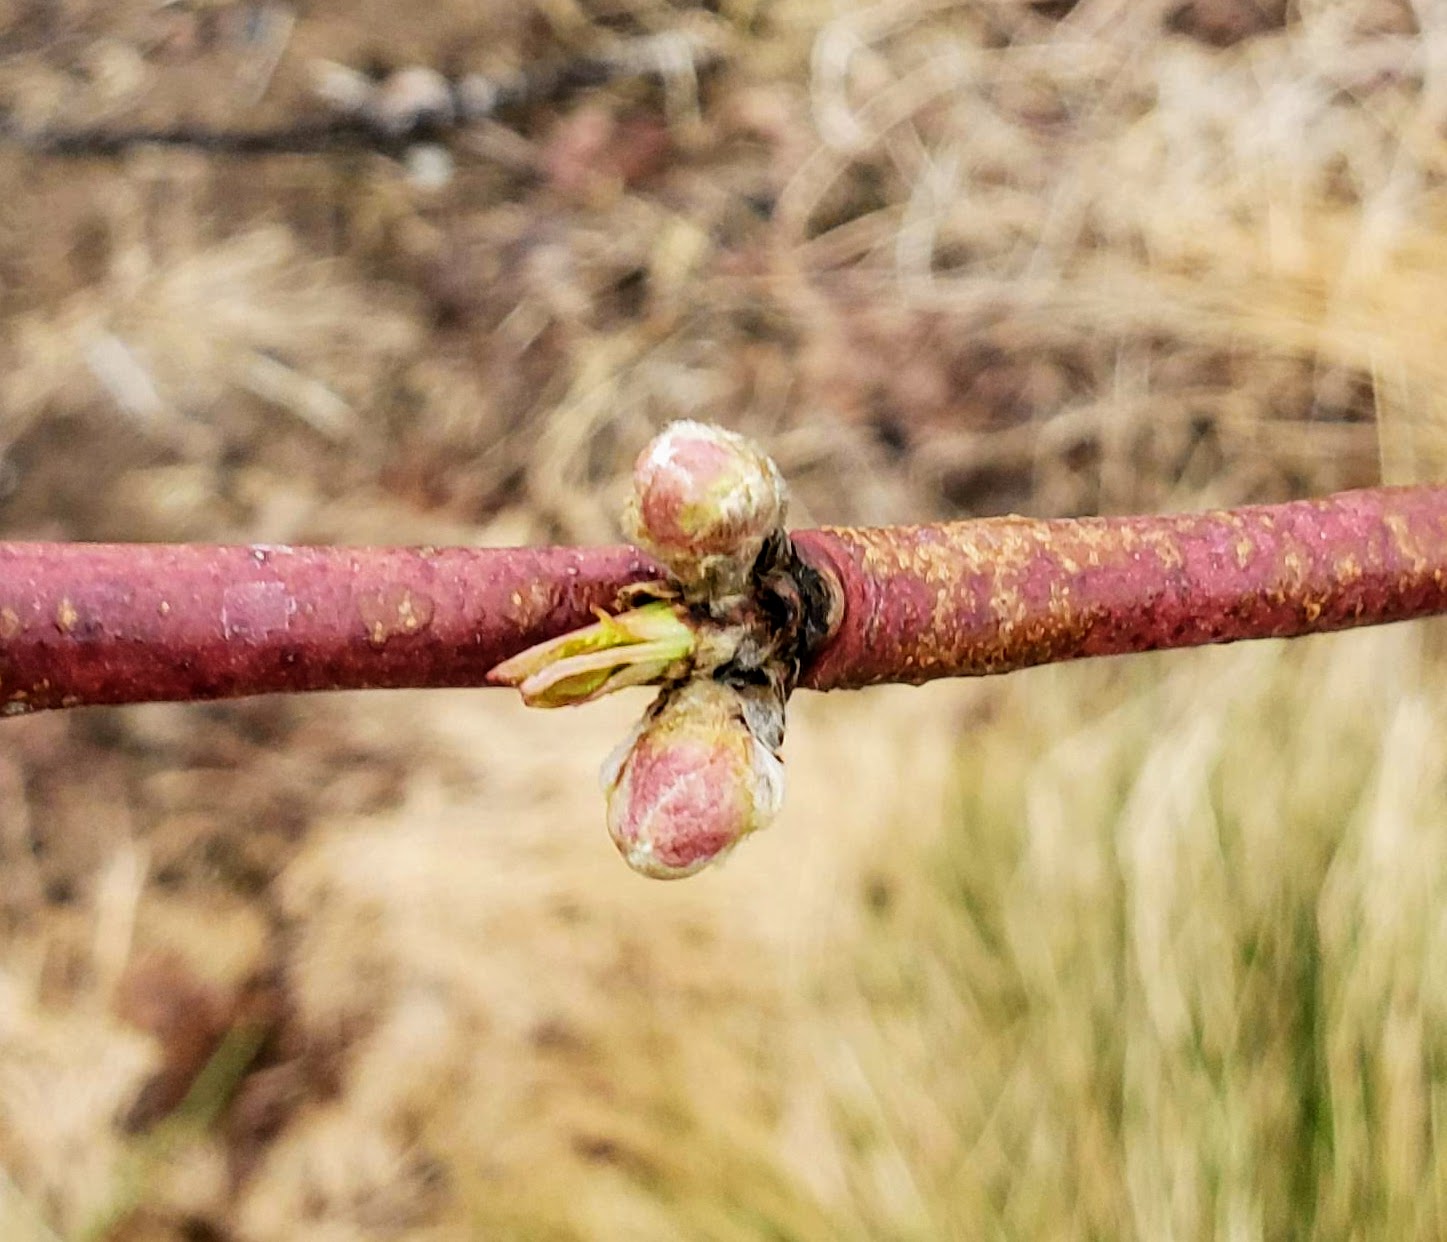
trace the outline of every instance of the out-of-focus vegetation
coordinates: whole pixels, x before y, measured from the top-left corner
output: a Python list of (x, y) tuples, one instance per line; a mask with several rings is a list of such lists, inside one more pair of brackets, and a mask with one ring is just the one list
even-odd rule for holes
[[(605, 837), (595, 768), (640, 704), (532, 716), (501, 694), (451, 692), (106, 711), (7, 722), (0, 737), (0, 1237), (32, 1239), (433, 1239), (1434, 1238), (1445, 1232), (1447, 737), (1433, 624), (1374, 633), (1033, 671), (997, 681), (795, 701), (785, 815), (719, 872), (667, 887), (628, 874)], [(1426, 0), (942, 0), (871, 7), (809, 3), (182, 3), (16, 0), (0, 6), (0, 104), (22, 129), (198, 122), (237, 129), (312, 115), (315, 61), (497, 73), (672, 29), (719, 59), (583, 91), (398, 160), (359, 152), (247, 160), (140, 148), (113, 162), (0, 155), (0, 536), (415, 543), (611, 539), (627, 461), (659, 423), (683, 413), (746, 429), (769, 445), (794, 484), (798, 522), (1161, 508), (1278, 498), (1442, 474), (1447, 350), (1447, 13)]]

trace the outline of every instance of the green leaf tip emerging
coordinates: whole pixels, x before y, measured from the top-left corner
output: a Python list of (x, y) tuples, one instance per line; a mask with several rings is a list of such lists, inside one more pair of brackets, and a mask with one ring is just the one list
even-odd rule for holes
[(598, 623), (532, 647), (491, 670), (488, 681), (517, 688), (528, 706), (549, 708), (586, 703), (625, 687), (648, 684), (682, 672), (696, 645), (696, 634), (676, 606), (661, 601), (612, 616), (600, 613)]

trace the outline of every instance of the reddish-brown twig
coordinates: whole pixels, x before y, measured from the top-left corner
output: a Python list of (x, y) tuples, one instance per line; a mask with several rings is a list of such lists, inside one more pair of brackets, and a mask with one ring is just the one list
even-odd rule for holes
[(612, 606), (625, 585), (657, 576), (658, 569), (635, 549), (379, 549), (0, 543), (0, 711), (12, 714), (53, 707), (169, 700), (197, 700), (313, 690), (481, 685), (490, 668), (523, 648), (594, 620), (594, 609)]
[(870, 530), (829, 529), (795, 536), (800, 554), (831, 571), (841, 588), (842, 621), (807, 669), (800, 684), (820, 690), (993, 673), (1075, 658), (1325, 632), (1447, 613), (1447, 487), (1407, 487), (1346, 492), (1320, 499), (1197, 514), (1039, 521), (1013, 517), (940, 525)]
[[(1447, 612), (1447, 487), (1353, 491), (1319, 500), (1196, 515), (1044, 521), (998, 518), (934, 526), (806, 531), (792, 537), (801, 561), (822, 572), (827, 598), (813, 600), (825, 638), (807, 656), (799, 684), (823, 690), (993, 673), (1056, 660), (1343, 629)], [(630, 585), (658, 577), (660, 568), (634, 549), (349, 549), (0, 543), (0, 709), (9, 714), (83, 704), (224, 698), (266, 693), (389, 687), (482, 685), (489, 669), (526, 647), (586, 624)]]

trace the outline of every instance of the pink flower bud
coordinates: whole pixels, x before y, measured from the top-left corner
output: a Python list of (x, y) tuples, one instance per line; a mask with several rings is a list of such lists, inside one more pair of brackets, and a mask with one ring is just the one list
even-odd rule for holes
[(633, 869), (652, 878), (671, 879), (688, 876), (730, 851), (743, 837), (769, 824), (783, 801), (783, 765), (776, 755), (751, 732), (745, 718), (741, 691), (706, 677), (667, 690), (632, 735), (605, 766), (603, 776), (608, 802), (608, 830), (620, 852)]
[(771, 459), (742, 435), (691, 421), (678, 421), (663, 430), (638, 457), (633, 474), (634, 491), (624, 518), (630, 535), (638, 545), (664, 563), (686, 585), (713, 584), (727, 590), (740, 590), (769, 535), (782, 528), (787, 500), (783, 481)]

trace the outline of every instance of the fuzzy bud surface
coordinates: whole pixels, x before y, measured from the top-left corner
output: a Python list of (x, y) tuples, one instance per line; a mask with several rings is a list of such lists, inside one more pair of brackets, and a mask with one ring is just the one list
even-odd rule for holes
[(605, 765), (603, 779), (607, 794), (608, 832), (625, 860), (637, 872), (655, 878), (670, 879), (686, 877), (727, 854), (741, 839), (767, 825), (778, 811), (783, 796), (783, 765), (772, 749), (753, 734), (746, 716), (742, 691), (712, 679), (695, 679), (666, 690), (632, 735)]
[(633, 472), (633, 493), (624, 516), (625, 527), (634, 542), (666, 565), (684, 585), (729, 590), (741, 590), (767, 540), (783, 527), (787, 506), (786, 488), (772, 459), (743, 437), (723, 429), (685, 420), (668, 425), (640, 454)]

